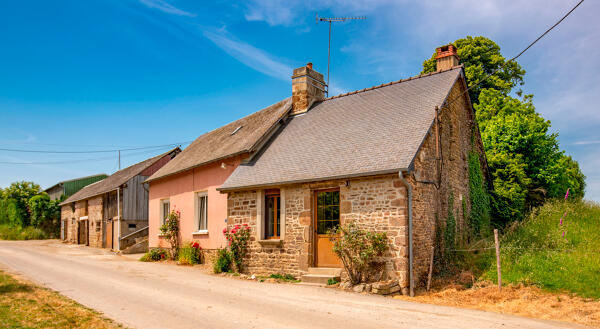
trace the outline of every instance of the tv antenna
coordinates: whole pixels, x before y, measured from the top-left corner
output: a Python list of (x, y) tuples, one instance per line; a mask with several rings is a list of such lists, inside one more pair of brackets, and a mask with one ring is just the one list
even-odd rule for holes
[(365, 20), (367, 16), (347, 17), (319, 17), (317, 12), (316, 17), (316, 23), (318, 24), (319, 21), (326, 22), (330, 23), (329, 24), (329, 33), (328, 52), (328, 56), (327, 79), (327, 84), (328, 88), (327, 88), (329, 91), (330, 64), (331, 44), (331, 40), (332, 22), (343, 22), (347, 20)]

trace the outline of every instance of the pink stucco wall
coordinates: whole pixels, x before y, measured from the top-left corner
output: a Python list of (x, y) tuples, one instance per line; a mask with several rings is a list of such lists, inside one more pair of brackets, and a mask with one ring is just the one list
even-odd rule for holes
[[(203, 249), (213, 249), (226, 246), (226, 240), (221, 231), (226, 227), (227, 209), (227, 194), (221, 193), (215, 189), (220, 187), (242, 160), (239, 156), (196, 168), (171, 176), (150, 183), (149, 194), (149, 247), (169, 247), (168, 242), (159, 236), (161, 199), (170, 199), (171, 210), (175, 209), (181, 211), (180, 228), (182, 241), (198, 241)], [(208, 234), (195, 234), (195, 204), (194, 200), (196, 192), (208, 191)], [(225, 169), (220, 166), (223, 162), (227, 164)]]

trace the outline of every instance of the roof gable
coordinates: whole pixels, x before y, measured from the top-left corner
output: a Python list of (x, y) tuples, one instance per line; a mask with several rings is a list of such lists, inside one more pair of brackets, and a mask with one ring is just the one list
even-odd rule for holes
[(64, 205), (70, 203), (86, 199), (105, 193), (109, 192), (114, 190), (158, 161), (167, 156), (180, 152), (180, 148), (176, 148), (169, 151), (143, 161), (118, 171), (104, 179), (86, 186), (61, 203), (60, 205)]
[(220, 188), (224, 190), (347, 177), (393, 172), (410, 166), (434, 119), (436, 106), (441, 107), (455, 82), (462, 74), (462, 68), (458, 67), (450, 70), (409, 79), (330, 98), (316, 105), (305, 114), (292, 117), (282, 131), (253, 163), (239, 166)]
[(182, 152), (178, 157), (168, 163), (151, 176), (147, 181), (151, 181), (159, 179), (185, 171), (215, 161), (240, 154), (253, 152), (279, 121), (286, 116), (291, 107), (291, 98), (288, 98), (243, 118), (230, 123), (224, 126), (202, 135), (193, 142), (186, 148)]

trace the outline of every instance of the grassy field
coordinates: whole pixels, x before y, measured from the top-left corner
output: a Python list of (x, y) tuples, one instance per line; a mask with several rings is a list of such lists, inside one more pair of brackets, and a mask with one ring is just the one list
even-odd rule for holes
[(104, 317), (97, 312), (81, 305), (53, 291), (35, 285), (27, 281), (0, 271), (0, 328), (119, 328), (123, 327)]
[[(549, 203), (533, 212), (525, 221), (510, 228), (503, 236), (501, 240), (502, 279), (504, 283), (522, 283), (528, 285), (533, 285), (549, 291), (566, 291), (574, 293), (582, 297), (600, 299), (600, 205), (589, 202), (564, 202), (558, 201)], [(495, 260), (494, 256), (488, 254), (489, 267), (483, 277), (497, 282)], [(566, 211), (562, 225), (560, 225), (560, 219)]]

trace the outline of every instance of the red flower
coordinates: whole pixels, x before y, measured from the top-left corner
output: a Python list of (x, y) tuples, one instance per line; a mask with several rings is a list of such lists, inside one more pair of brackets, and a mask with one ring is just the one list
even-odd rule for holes
[(247, 227), (249, 225), (246, 223), (244, 223), (243, 226)]
[(250, 227), (246, 226), (246, 230), (250, 230)]
[(198, 242), (193, 242), (192, 245), (192, 247), (198, 249), (200, 246)]
[(224, 236), (227, 232), (227, 228), (224, 228), (223, 231)]
[(236, 229), (239, 229), (240, 227), (239, 223), (238, 225), (237, 223), (235, 226)]

